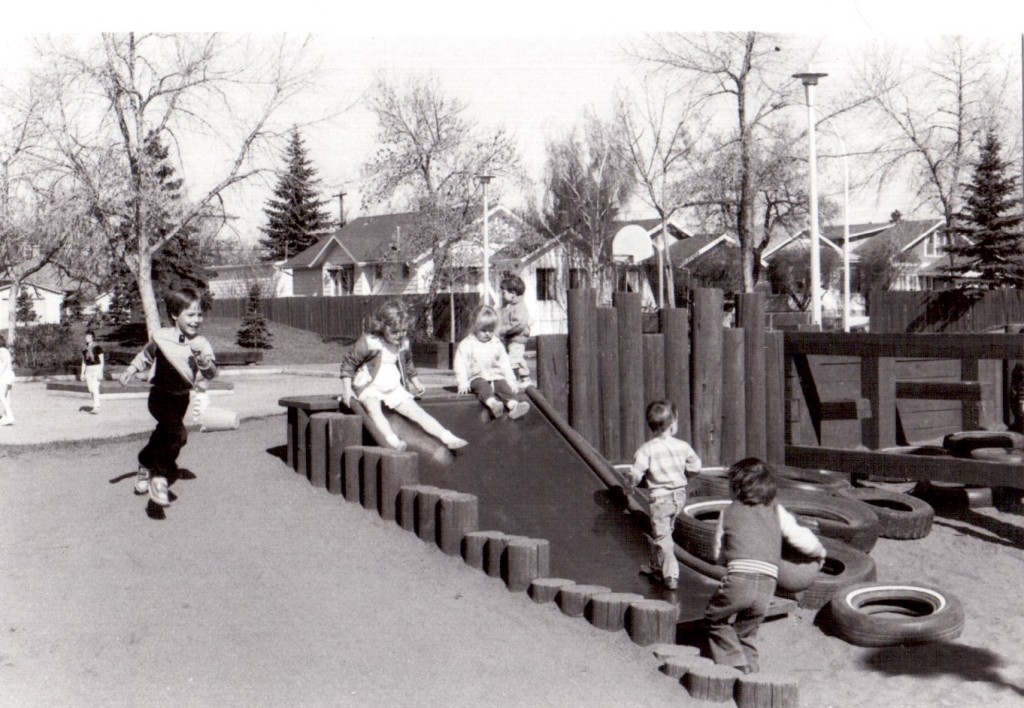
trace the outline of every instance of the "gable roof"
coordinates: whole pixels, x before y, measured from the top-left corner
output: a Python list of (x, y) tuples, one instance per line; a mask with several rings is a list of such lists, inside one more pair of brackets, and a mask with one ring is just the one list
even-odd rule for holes
[(692, 261), (698, 257), (721, 245), (739, 246), (738, 242), (732, 237), (726, 234), (719, 235), (697, 235), (682, 239), (673, 244), (669, 248), (669, 254), (673, 266), (680, 266)]
[[(915, 246), (943, 225), (943, 219), (934, 218), (923, 220), (902, 220), (880, 224), (850, 224), (850, 250), (854, 254), (863, 246), (878, 237), (895, 240), (902, 252)], [(821, 227), (819, 234), (821, 243), (842, 255), (844, 236), (844, 225), (832, 225)], [(773, 244), (761, 254), (763, 264), (774, 254), (796, 241), (805, 241), (809, 239), (809, 230), (805, 228), (795, 234), (788, 236)]]

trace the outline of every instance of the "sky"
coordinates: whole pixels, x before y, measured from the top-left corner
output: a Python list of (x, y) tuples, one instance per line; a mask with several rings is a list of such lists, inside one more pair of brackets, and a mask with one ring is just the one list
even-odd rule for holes
[[(430, 3), (394, 2), (360, 9), (330, 8), (304, 0), (288, 3), (288, 17), (271, 15), (261, 8), (229, 9), (189, 0), (175, 4), (175, 21), (138, 11), (138, 3), (105, 3), (103, 10), (78, 4), (47, 5), (45, 14), (20, 16), (0, 33), (0, 62), (7, 83), (27, 60), (31, 33), (69, 33), (173, 26), (175, 30), (221, 30), (229, 32), (312, 32), (313, 52), (323, 57), (318, 91), (290, 108), (294, 121), (303, 122), (329, 105), (347, 108), (331, 119), (303, 128), (303, 134), (334, 214), (338, 210), (333, 195), (345, 190), (348, 218), (365, 213), (359, 197), (359, 168), (374, 147), (375, 119), (358, 103), (380, 70), (394, 80), (410, 74), (435, 74), (445, 92), (468, 103), (468, 115), (484, 128), (504, 127), (514, 134), (530, 177), (540, 180), (546, 140), (577, 122), (587, 108), (609, 116), (616, 88), (635, 86), (643, 70), (622, 50), (648, 32), (668, 29), (689, 30), (759, 29), (810, 35), (821, 39), (821, 66), (841, 84), (845, 58), (860, 44), (884, 36), (910, 46), (946, 31), (988, 35), (1019, 51), (1024, 14), (1020, 9), (985, 12), (989, 0), (971, 3), (973, 13), (965, 16), (963, 3), (931, 3), (927, 19), (914, 10), (878, 0), (780, 3), (729, 2), (720, 9), (693, 11), (692, 3), (647, 1), (600, 5), (542, 3), (538, 0), (499, 4), (437, 1)], [(253, 183), (229, 196), (234, 228), (246, 240), (254, 239), (264, 221), (262, 210), (273, 180)], [(884, 221), (895, 207), (908, 212), (907, 195), (893, 193), (878, 201), (862, 198), (851, 205), (852, 221)], [(212, 154), (190, 161), (185, 179), (196, 192), (220, 171)], [(841, 190), (838, 167), (820, 176), (822, 193)], [(827, 102), (828, 79), (823, 79), (817, 100)], [(819, 153), (828, 150), (828, 136), (819, 136)]]

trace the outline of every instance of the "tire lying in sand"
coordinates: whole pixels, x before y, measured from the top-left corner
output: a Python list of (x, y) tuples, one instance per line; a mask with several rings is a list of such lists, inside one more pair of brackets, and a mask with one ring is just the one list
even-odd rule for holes
[(797, 490), (780, 489), (776, 500), (808, 526), (816, 523), (818, 535), (836, 539), (866, 553), (873, 548), (878, 538), (880, 525), (878, 517), (871, 505), (845, 496), (834, 496)]
[(839, 493), (851, 487), (848, 476), (839, 473), (826, 470), (816, 470), (792, 467), (784, 465), (772, 465), (772, 469), (775, 473), (779, 489), (794, 489), (811, 492), (819, 492), (829, 494)]
[(965, 624), (964, 610), (958, 599), (941, 590), (916, 584), (896, 584), (867, 582), (844, 588), (833, 597), (828, 607), (827, 618), (838, 635), (846, 641), (857, 646), (878, 647), (919, 644), (953, 640), (960, 636)]
[(947, 434), (943, 439), (943, 447), (956, 457), (969, 457), (974, 449), (981, 448), (1010, 448), (1018, 450), (1024, 450), (1024, 434), (1011, 431), (964, 431)]
[[(857, 550), (839, 541), (825, 537), (820, 539), (826, 548), (827, 556), (822, 570), (818, 571), (812, 583), (804, 591), (795, 594), (800, 608), (817, 610), (825, 606), (840, 589), (847, 586), (874, 580), (876, 576), (876, 566), (874, 560), (866, 553)], [(780, 585), (783, 573), (780, 567)]]
[(879, 519), (879, 536), (888, 539), (907, 540), (925, 538), (930, 532), (934, 518), (934, 509), (925, 501), (908, 494), (870, 487), (860, 487), (847, 490), (845, 495), (870, 505)]
[(925, 501), (935, 508), (946, 509), (981, 508), (994, 506), (993, 492), (992, 488), (966, 485), (948, 482), (926, 481), (920, 481), (914, 487), (910, 494)]
[(719, 496), (697, 499), (684, 505), (682, 513), (678, 516), (673, 535), (675, 540), (685, 551), (702, 560), (712, 563), (716, 561), (713, 550), (715, 531), (720, 514), (731, 502), (730, 498)]

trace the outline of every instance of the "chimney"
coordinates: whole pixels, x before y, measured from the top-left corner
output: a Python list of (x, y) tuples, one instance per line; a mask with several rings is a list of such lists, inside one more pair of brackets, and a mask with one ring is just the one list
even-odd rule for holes
[(343, 192), (339, 192), (337, 195), (339, 200), (339, 229), (345, 225), (345, 220), (343, 198), (347, 193)]

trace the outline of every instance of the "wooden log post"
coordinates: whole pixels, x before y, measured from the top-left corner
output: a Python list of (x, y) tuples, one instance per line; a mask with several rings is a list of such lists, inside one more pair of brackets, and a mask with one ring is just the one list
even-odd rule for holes
[(619, 459), (632, 460), (634, 452), (645, 441), (646, 427), (643, 394), (644, 381), (642, 367), (643, 356), (642, 311), (642, 294), (636, 293), (615, 292), (613, 296), (613, 302), (617, 313), (618, 329), (619, 376), (621, 420), (620, 450)]
[(416, 453), (407, 451), (403, 452), (390, 450), (381, 457), (379, 472), (378, 493), (378, 511), (382, 519), (390, 521), (397, 520), (399, 511), (399, 499), (401, 487), (417, 484), (419, 480), (419, 459)]
[(665, 359), (664, 334), (642, 334), (642, 351), (643, 361), (642, 365), (644, 384), (644, 406), (655, 400), (664, 400), (666, 396), (665, 383)]
[(362, 500), (361, 487), (362, 469), (364, 465), (364, 456), (370, 452), (381, 449), (375, 446), (353, 445), (344, 449), (344, 458), (342, 482), (342, 494), (348, 502), (358, 503)]
[(506, 573), (507, 556), (505, 551), (509, 543), (514, 540), (525, 537), (514, 535), (505, 535), (498, 537), (488, 538), (485, 543), (483, 560), (485, 573), (490, 577), (501, 579)]
[(644, 600), (643, 596), (635, 593), (611, 592), (593, 595), (589, 604), (585, 611), (585, 616), (591, 624), (600, 629), (608, 631), (618, 631), (624, 629), (626, 612), (632, 603)]
[(705, 466), (717, 466), (721, 464), (722, 364), (723, 348), (723, 294), (720, 289), (698, 288), (694, 292), (692, 377), (693, 445)]
[(492, 530), (486, 531), (472, 531), (466, 534), (462, 543), (462, 556), (466, 564), (479, 570), (486, 570), (485, 557), (485, 549), (488, 541), (495, 538), (502, 539), (507, 538), (504, 532)]
[(289, 406), (286, 410), (286, 462), (294, 471), (297, 467), (298, 445), (298, 417), (299, 409)]
[(568, 336), (563, 334), (541, 335), (536, 337), (537, 349), (537, 377), (538, 387), (544, 396), (562, 417), (568, 419), (569, 413)]
[(430, 490), (419, 490), (416, 499), (416, 534), (422, 541), (438, 545), (438, 530), (437, 526), (438, 506), (441, 498), (451, 490), (438, 489)]
[(439, 549), (447, 555), (459, 555), (462, 549), (462, 541), (468, 533), (477, 531), (479, 519), (479, 504), (478, 499), (475, 495), (453, 491), (441, 496), (438, 503), (437, 516), (438, 531), (437, 536)]
[(721, 464), (729, 465), (745, 457), (746, 437), (746, 404), (744, 367), (745, 363), (745, 331), (739, 328), (727, 328), (723, 332), (722, 381)]
[(732, 667), (713, 664), (709, 666), (699, 666), (692, 669), (683, 676), (682, 683), (692, 697), (701, 700), (716, 702), (727, 702), (733, 700), (735, 685), (741, 673)]
[[(984, 402), (979, 400), (961, 400), (961, 407), (961, 429), (965, 431), (978, 430), (982, 428), (982, 413), (984, 409)], [(980, 368), (978, 358), (962, 358), (961, 363), (961, 381), (979, 381)]]
[(568, 290), (569, 370), (569, 383), (570, 425), (596, 448), (600, 449), (600, 433), (598, 403), (595, 395), (598, 372), (593, 369), (597, 333), (593, 331), (590, 309), (594, 307), (594, 291), (588, 288)]
[(861, 386), (862, 396), (871, 402), (872, 416), (861, 421), (862, 441), (869, 449), (875, 450), (894, 447), (896, 443), (896, 373), (895, 360), (889, 357), (873, 356), (864, 356), (861, 360)]
[(415, 484), (401, 487), (399, 491), (398, 512), (397, 522), (405, 530), (416, 533), (417, 527), (418, 506), (417, 501), (420, 494), (426, 492), (436, 492), (440, 491), (438, 487), (431, 485)]
[(738, 325), (744, 332), (744, 363), (745, 419), (746, 435), (744, 457), (752, 456), (767, 460), (767, 364), (765, 346), (765, 293), (744, 293), (739, 296)]
[(659, 643), (668, 643), (675, 640), (678, 615), (678, 607), (674, 604), (661, 600), (640, 600), (630, 604), (626, 611), (625, 626), (627, 632), (634, 643), (644, 646)]
[(558, 594), (563, 588), (575, 585), (575, 581), (569, 579), (557, 578), (538, 578), (531, 582), (528, 593), (532, 600), (538, 604), (554, 602)]
[(337, 397), (325, 395), (314, 395), (312, 396), (286, 397), (279, 399), (278, 404), (287, 409), (286, 423), (287, 427), (286, 458), (288, 462), (297, 473), (309, 478), (310, 461), (309, 456), (310, 416), (316, 413), (339, 410)]
[(550, 565), (550, 545), (548, 541), (543, 539), (520, 538), (509, 541), (505, 550), (507, 557), (507, 575), (505, 579), (508, 590), (514, 592), (525, 592), (534, 580), (545, 576), (549, 573)]
[(380, 472), (382, 459), (396, 451), (387, 448), (375, 447), (368, 447), (363, 451), (362, 462), (359, 472), (359, 501), (366, 510), (378, 511)]
[(739, 676), (736, 680), (733, 697), (738, 708), (799, 708), (799, 688), (797, 679), (791, 676), (767, 673), (754, 674)]
[(602, 453), (607, 459), (615, 460), (619, 459), (621, 448), (621, 435), (619, 377), (618, 329), (617, 310), (610, 308), (597, 308), (598, 324), (597, 328), (599, 364), (599, 376)]
[(562, 613), (572, 617), (583, 617), (587, 606), (594, 595), (611, 592), (610, 588), (597, 585), (574, 585), (563, 587), (557, 594), (556, 601)]
[(785, 369), (784, 336), (782, 332), (766, 332), (765, 337), (765, 380), (766, 426), (766, 451), (768, 463), (785, 465), (786, 425)]
[(694, 668), (713, 666), (714, 662), (711, 659), (692, 654), (666, 657), (658, 670), (662, 673), (675, 679), (679, 680)]
[(313, 487), (323, 488), (327, 487), (327, 473), (330, 455), (328, 430), (329, 416), (342, 415), (338, 413), (321, 412), (310, 415), (309, 420), (308, 481)]
[(329, 453), (326, 484), (329, 493), (337, 495), (342, 494), (343, 486), (344, 454), (347, 447), (359, 445), (362, 441), (363, 429), (363, 424), (360, 416), (340, 413), (329, 414), (327, 434)]
[(674, 403), (677, 409), (679, 426), (678, 438), (691, 441), (690, 368), (689, 311), (685, 308), (662, 309), (662, 332), (664, 336), (665, 397)]

